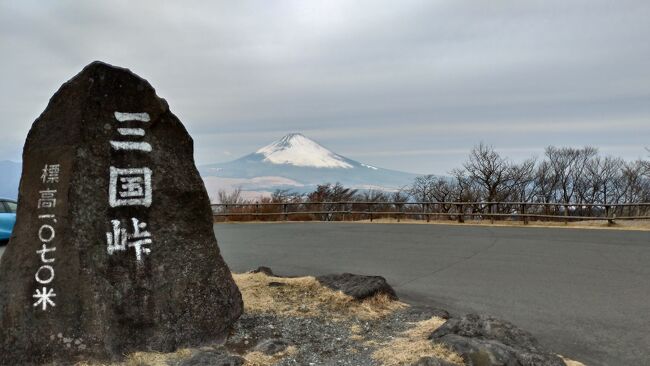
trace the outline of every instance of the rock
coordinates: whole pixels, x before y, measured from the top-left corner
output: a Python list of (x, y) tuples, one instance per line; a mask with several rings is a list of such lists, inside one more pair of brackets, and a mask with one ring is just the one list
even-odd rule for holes
[(174, 366), (242, 366), (246, 360), (241, 357), (236, 355), (233, 355), (221, 350), (209, 350), (207, 351), (200, 351), (196, 353), (189, 358), (181, 361)]
[(444, 344), (462, 356), (468, 366), (513, 365), (538, 366), (564, 366), (564, 362), (557, 356), (543, 350), (534, 337), (529, 333), (516, 327), (512, 324), (492, 317), (473, 314), (469, 314), (459, 318), (451, 318), (431, 334), (428, 338), (435, 342)]
[(197, 346), (221, 340), (243, 310), (241, 295), (220, 253), (214, 236), (211, 211), (207, 194), (193, 161), (193, 141), (179, 120), (171, 113), (165, 100), (159, 98), (149, 83), (127, 70), (95, 61), (60, 88), (31, 128), (23, 151), (23, 169), (19, 193), (19, 206), (14, 234), (0, 261), (0, 349), (2, 365), (26, 365), (53, 362), (72, 365), (79, 359), (119, 360), (127, 353), (140, 350), (169, 352), (181, 347)]
[(450, 315), (448, 311), (441, 309), (433, 307), (420, 305), (412, 305), (407, 308), (404, 312), (411, 320), (409, 321), (422, 321), (427, 320), (433, 317), (438, 317), (444, 319), (449, 319)]
[(334, 290), (341, 291), (345, 294), (358, 300), (362, 300), (380, 294), (388, 295), (392, 300), (398, 300), (396, 293), (383, 277), (379, 276), (371, 276), (359, 275), (347, 273), (341, 274), (333, 274), (315, 277), (321, 284)]
[(431, 357), (424, 357), (419, 360), (411, 365), (412, 366), (458, 366), (454, 364), (437, 358)]
[(508, 322), (488, 316), (483, 316), (476, 314), (469, 314), (458, 318), (451, 318), (430, 335), (429, 339), (435, 339), (447, 334), (455, 334), (466, 337), (496, 340), (506, 345), (535, 351), (538, 347), (538, 343), (531, 334), (519, 328)]
[(517, 359), (516, 354), (516, 350), (499, 342), (495, 341), (464, 337), (453, 334), (449, 334), (440, 338), (439, 342), (445, 345), (462, 356), (465, 362), (466, 366), (503, 366), (519, 366), (520, 364)]
[(290, 344), (288, 340), (280, 338), (275, 338), (271, 339), (264, 340), (257, 344), (253, 350), (258, 351), (268, 355), (273, 355), (280, 352), (285, 351)]
[(254, 270), (251, 270), (250, 273), (262, 273), (268, 276), (275, 276), (271, 268), (263, 266), (261, 266)]

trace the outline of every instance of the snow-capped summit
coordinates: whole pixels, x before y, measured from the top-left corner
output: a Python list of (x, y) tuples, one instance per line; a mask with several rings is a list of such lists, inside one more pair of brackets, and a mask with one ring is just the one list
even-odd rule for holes
[(354, 167), (347, 162), (345, 158), (332, 152), (323, 146), (299, 133), (293, 133), (285, 136), (281, 139), (274, 142), (256, 151), (256, 153), (264, 155), (263, 161), (275, 164), (288, 164), (303, 167), (328, 168), (342, 168), (349, 169)]
[(252, 153), (230, 162), (206, 165), (198, 167), (209, 193), (213, 198), (218, 190), (239, 187), (245, 192), (268, 193), (276, 189), (289, 189), (294, 191), (307, 192), (311, 191), (319, 184), (338, 182), (349, 187), (364, 189), (394, 190), (409, 184), (417, 176), (413, 174), (385, 169), (362, 163), (332, 152), (318, 143), (299, 133), (292, 133)]

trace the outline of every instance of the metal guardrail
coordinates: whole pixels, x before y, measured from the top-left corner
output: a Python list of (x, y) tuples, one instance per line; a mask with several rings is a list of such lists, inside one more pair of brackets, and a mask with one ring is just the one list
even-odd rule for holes
[(542, 203), (534, 202), (386, 202), (343, 201), (335, 202), (257, 203), (212, 204), (213, 215), (218, 218), (235, 218), (239, 221), (258, 220), (263, 217), (281, 218), (281, 220), (288, 221), (290, 216), (307, 216), (314, 221), (346, 221), (367, 218), (371, 221), (379, 217), (396, 217), (399, 222), (402, 217), (414, 217), (429, 222), (433, 218), (455, 220), (461, 223), (468, 217), (489, 218), (493, 223), (495, 219), (506, 219), (522, 221), (526, 225), (530, 219), (554, 220), (559, 221), (606, 220), (612, 223), (616, 220), (637, 220), (650, 219), (650, 202), (636, 203), (610, 204)]

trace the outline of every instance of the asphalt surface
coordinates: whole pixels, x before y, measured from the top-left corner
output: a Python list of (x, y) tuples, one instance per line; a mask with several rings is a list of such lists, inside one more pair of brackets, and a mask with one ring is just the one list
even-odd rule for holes
[(315, 275), (336, 272), (348, 272), (385, 276), (403, 299), (409, 302), (432, 304), (455, 313), (477, 312), (489, 314), (508, 320), (533, 333), (544, 346), (558, 353), (594, 366), (650, 365), (650, 231), (629, 231), (541, 228), (516, 228), (439, 225), (325, 223), (301, 223), (255, 224), (216, 224), (215, 231), (224, 257), (234, 271), (245, 271), (260, 265), (268, 265), (277, 273), (287, 275)]
[[(224, 257), (234, 271), (241, 272), (266, 264), (277, 273), (287, 275), (315, 275), (337, 272), (349, 272), (384, 276), (406, 302), (434, 305), (455, 313), (480, 312), (506, 319), (531, 332), (549, 349), (592, 366), (650, 365), (650, 232), (634, 231), (435, 225), (327, 223), (299, 223), (255, 224), (216, 224), (215, 231)], [(0, 245), (0, 256), (6, 247)]]

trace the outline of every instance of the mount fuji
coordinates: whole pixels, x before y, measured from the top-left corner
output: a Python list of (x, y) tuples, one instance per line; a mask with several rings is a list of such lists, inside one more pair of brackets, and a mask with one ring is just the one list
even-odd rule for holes
[(230, 162), (199, 166), (199, 170), (204, 180), (210, 196), (214, 196), (216, 190), (240, 187), (245, 192), (267, 193), (276, 189), (289, 189), (299, 192), (309, 192), (319, 184), (338, 182), (346, 186), (359, 189), (371, 189), (393, 191), (411, 183), (417, 175), (409, 173), (385, 169), (362, 163), (337, 154), (299, 133), (292, 133), (250, 154)]

